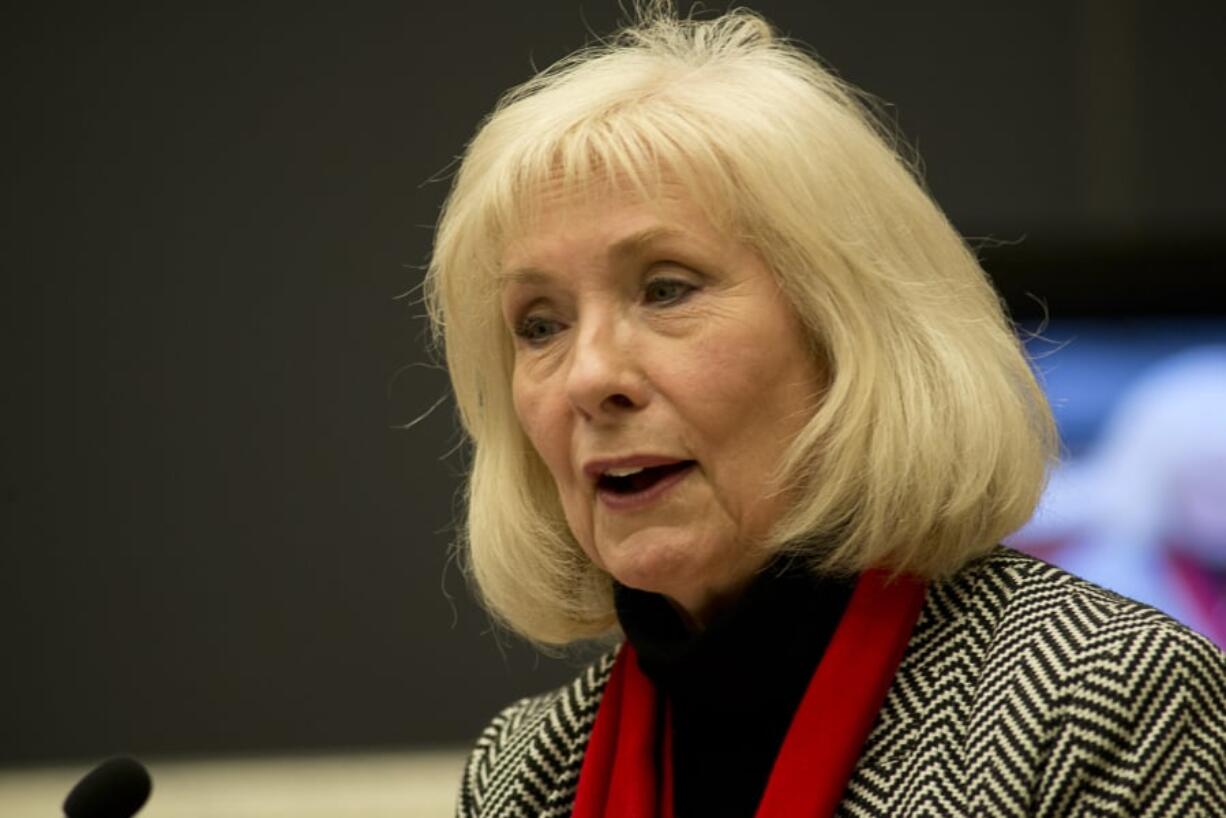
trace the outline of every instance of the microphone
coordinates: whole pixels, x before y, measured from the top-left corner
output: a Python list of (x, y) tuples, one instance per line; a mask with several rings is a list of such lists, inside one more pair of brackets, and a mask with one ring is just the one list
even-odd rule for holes
[(140, 762), (128, 757), (114, 757), (103, 762), (82, 778), (72, 789), (64, 802), (63, 809), (67, 818), (130, 818), (146, 803), (152, 788), (151, 776)]

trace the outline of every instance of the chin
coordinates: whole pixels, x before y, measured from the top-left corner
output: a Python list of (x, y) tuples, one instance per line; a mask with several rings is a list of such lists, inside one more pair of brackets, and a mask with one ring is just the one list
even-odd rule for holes
[(676, 591), (699, 580), (703, 572), (694, 560), (701, 546), (688, 538), (661, 537), (659, 533), (652, 537), (650, 532), (640, 532), (603, 551), (607, 569), (621, 584), (637, 589), (671, 595)]
[(668, 535), (657, 531), (653, 537), (646, 531), (631, 536), (610, 551), (605, 551), (607, 571), (621, 584), (638, 590), (662, 594), (695, 616), (700, 616), (705, 601), (720, 594), (731, 579), (735, 583), (736, 577), (727, 576), (732, 562), (727, 555), (722, 559), (715, 558), (722, 551), (700, 537)]

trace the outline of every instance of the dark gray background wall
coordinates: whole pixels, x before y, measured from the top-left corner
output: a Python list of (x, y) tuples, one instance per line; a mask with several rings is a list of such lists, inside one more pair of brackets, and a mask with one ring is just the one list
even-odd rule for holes
[[(466, 743), (499, 705), (570, 676), (574, 662), (547, 660), (492, 630), (447, 553), (462, 457), (448, 403), (408, 430), (397, 430), (445, 395), (445, 376), (427, 365), (420, 306), (413, 299), (447, 182), (436, 182), (501, 91), (615, 24), (615, 2), (368, 2), (29, 4), (3, 22), (3, 202), (0, 394), (0, 764), (111, 754), (175, 754)], [(1041, 296), (1053, 316), (1221, 313), (1226, 124), (1222, 104), (1224, 14), (1218, 2), (773, 2), (756, 5), (788, 34), (813, 44), (844, 76), (883, 98), (924, 157), (931, 188), (963, 233), (1010, 242), (983, 254), (1019, 319), (1034, 317)]]

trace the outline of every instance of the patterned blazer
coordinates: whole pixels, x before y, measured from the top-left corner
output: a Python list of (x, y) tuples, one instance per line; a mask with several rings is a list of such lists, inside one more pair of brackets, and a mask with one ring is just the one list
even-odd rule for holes
[[(999, 548), (950, 579), (932, 584), (904, 657), (844, 794), (836, 815), (889, 817), (1018, 816), (1168, 816), (1214, 818), (1226, 817), (1226, 655), (1208, 641), (1155, 610), (1109, 592), (1023, 554)], [(457, 813), (460, 818), (569, 817), (585, 749), (615, 654), (608, 654), (563, 689), (515, 703), (499, 714), (480, 736), (463, 775)]]

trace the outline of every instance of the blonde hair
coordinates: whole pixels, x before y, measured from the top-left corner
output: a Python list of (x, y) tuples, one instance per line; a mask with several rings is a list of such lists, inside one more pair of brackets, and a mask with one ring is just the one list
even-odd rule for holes
[(517, 422), (511, 395), (513, 348), (498, 308), (498, 270), (503, 249), (535, 219), (541, 192), (550, 186), (597, 196), (611, 184), (626, 185), (648, 202), (663, 179), (681, 184), (716, 224), (732, 230), (766, 260), (800, 317), (829, 380), (820, 404), (779, 466), (776, 485), (796, 487), (799, 498), (762, 547), (805, 554), (817, 572), (854, 572), (873, 565), (933, 577), (952, 573), (1027, 520), (1037, 501), (1056, 442), (1050, 411), (999, 301), (976, 259), (923, 189), (889, 135), (855, 92), (755, 13), (741, 8), (709, 21), (680, 19), (661, 0), (638, 5), (636, 22), (609, 39), (571, 55), (504, 95), (467, 147), (439, 222), (425, 290), (437, 342), (441, 342), (473, 456), (462, 539), (472, 578), (491, 613), (530, 639), (553, 645), (605, 634), (616, 626), (609, 576), (587, 559), (566, 524), (553, 481)]

